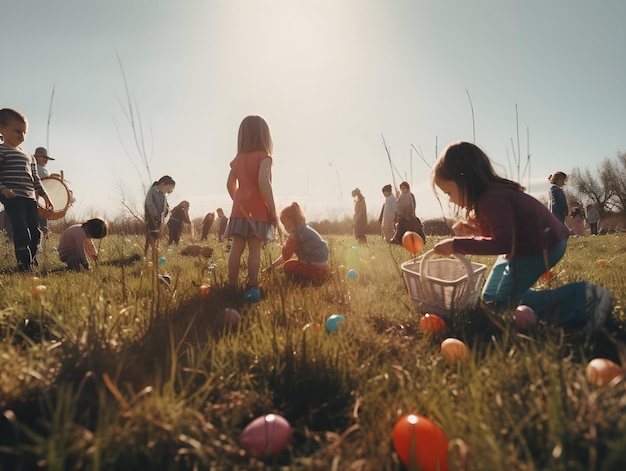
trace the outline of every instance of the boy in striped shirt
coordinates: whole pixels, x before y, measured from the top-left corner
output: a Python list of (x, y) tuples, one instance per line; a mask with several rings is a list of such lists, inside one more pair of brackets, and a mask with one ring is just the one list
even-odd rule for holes
[(25, 151), (19, 146), (24, 142), (28, 127), (28, 122), (25, 116), (17, 111), (9, 108), (2, 108), (0, 112), (0, 134), (4, 140), (0, 147), (0, 200), (3, 204), (13, 227), (15, 253), (19, 271), (29, 271), (33, 265), (38, 265), (36, 256), (41, 237), (37, 204), (37, 195), (43, 197), (47, 210), (52, 210), (53, 206), (38, 175), (36, 159), (29, 153)]

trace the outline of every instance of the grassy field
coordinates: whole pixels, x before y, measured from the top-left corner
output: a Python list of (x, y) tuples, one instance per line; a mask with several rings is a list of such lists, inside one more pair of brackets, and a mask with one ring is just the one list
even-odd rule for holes
[[(215, 250), (211, 259), (180, 255), (188, 240), (159, 255), (165, 258), (151, 267), (141, 256), (142, 238), (112, 235), (101, 241), (101, 262), (88, 273), (64, 272), (54, 249), (59, 235), (46, 239), (38, 271), (31, 275), (13, 274), (13, 248), (3, 239), (0, 250), (0, 470), (237, 470), (260, 469), (295, 470), (405, 470), (394, 450), (391, 432), (400, 415), (416, 412), (434, 421), (447, 434), (450, 470), (626, 470), (626, 383), (619, 380), (599, 389), (584, 377), (588, 360), (605, 356), (621, 364), (624, 352), (621, 305), (626, 297), (626, 237), (617, 235), (572, 238), (565, 258), (554, 269), (555, 276), (538, 287), (553, 287), (584, 278), (614, 290), (617, 303), (609, 330), (588, 338), (540, 322), (531, 333), (517, 332), (512, 311), (494, 319), (481, 305), (457, 314), (444, 334), (424, 334), (403, 282), (400, 264), (412, 257), (407, 251), (370, 236), (368, 245), (354, 249), (352, 236), (328, 236), (334, 276), (323, 286), (299, 288), (286, 281), (279, 269), (261, 276), (262, 300), (245, 304), (243, 294), (226, 289), (226, 246), (209, 239)], [(294, 428), (290, 446), (277, 456), (263, 459), (252, 458), (238, 443), (240, 432), (255, 418), (268, 413), (282, 414)], [(461, 338), (471, 349), (469, 361), (450, 363), (440, 353), (440, 342), (447, 337)], [(337, 332), (327, 333), (323, 327), (327, 318), (335, 313), (345, 318)], [(279, 254), (279, 244), (264, 248), (263, 267)], [(236, 324), (229, 323), (224, 308), (235, 308), (242, 317)], [(166, 272), (172, 278), (169, 288), (156, 277)], [(490, 268), (494, 257), (472, 257)], [(201, 296), (199, 286), (209, 285), (209, 295)], [(431, 248), (436, 238), (429, 238), (426, 249)]]

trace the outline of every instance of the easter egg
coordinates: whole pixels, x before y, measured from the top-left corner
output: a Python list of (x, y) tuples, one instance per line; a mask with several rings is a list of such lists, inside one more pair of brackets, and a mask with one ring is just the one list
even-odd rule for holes
[(428, 333), (441, 333), (445, 331), (446, 327), (445, 321), (440, 317), (434, 314), (428, 313), (421, 317), (419, 325), (421, 331)]
[(208, 270), (214, 270), (217, 266), (217, 265), (213, 263), (208, 265)]
[(448, 471), (448, 440), (444, 433), (434, 422), (427, 418), (416, 414), (407, 414), (399, 418), (393, 429), (393, 443), (397, 454), (407, 469), (418, 469), (422, 471)]
[(343, 316), (334, 314), (329, 317), (325, 323), (326, 331), (330, 333), (334, 332), (338, 330), (341, 323), (345, 322), (345, 318)]
[(225, 308), (224, 312), (225, 318), (225, 322), (228, 324), (236, 324), (240, 319), (240, 315), (238, 311), (232, 308)]
[(37, 299), (44, 295), (47, 288), (43, 285), (37, 285), (33, 287), (32, 292), (33, 297)]
[(199, 292), (202, 297), (204, 297), (208, 296), (210, 292), (210, 288), (208, 285), (204, 284), (201, 284), (199, 288)]
[(321, 324), (317, 323), (308, 323), (303, 327), (302, 331), (305, 332), (309, 330), (313, 332), (318, 333), (322, 331), (322, 327)]
[(600, 259), (597, 261), (598, 265), (602, 266), (606, 266), (608, 264), (607, 260), (603, 259)]
[(347, 274), (348, 274), (348, 277), (352, 279), (355, 279), (357, 275), (357, 271), (354, 269), (350, 269)]
[(239, 441), (241, 445), (247, 452), (256, 457), (273, 456), (280, 454), (289, 445), (292, 434), (292, 428), (288, 421), (282, 416), (275, 414), (269, 414), (257, 418), (245, 427), (239, 437)]
[(424, 241), (418, 233), (411, 231), (406, 231), (402, 237), (402, 244), (404, 248), (412, 254), (416, 255), (422, 251), (424, 247)]
[(166, 258), (164, 257), (160, 257), (158, 260), (158, 264), (162, 265), (165, 264), (166, 260)]
[(171, 284), (171, 277), (168, 273), (161, 275), (158, 276), (159, 281), (164, 284), (164, 286), (168, 287), (169, 288)]
[(244, 300), (249, 303), (255, 303), (259, 301), (260, 299), (260, 293), (259, 289), (255, 288), (249, 288), (244, 294)]
[(554, 275), (555, 274), (551, 271), (547, 271), (540, 276), (540, 280), (543, 281), (548, 281), (552, 279)]
[(454, 338), (446, 338), (441, 344), (441, 352), (444, 357), (449, 361), (453, 362), (461, 360), (465, 360), (469, 358), (470, 353), (468, 348), (461, 340)]
[(515, 318), (516, 324), (518, 329), (526, 331), (532, 328), (536, 322), (537, 318), (535, 313), (533, 309), (528, 306), (524, 305), (519, 305), (515, 311)]
[(586, 369), (586, 376), (589, 382), (599, 387), (607, 386), (614, 378), (623, 374), (621, 367), (609, 359), (603, 358), (595, 358), (588, 363)]

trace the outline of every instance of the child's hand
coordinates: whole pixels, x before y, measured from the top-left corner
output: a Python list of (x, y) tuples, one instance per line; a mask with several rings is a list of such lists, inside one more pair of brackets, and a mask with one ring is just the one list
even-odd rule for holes
[(453, 243), (454, 239), (453, 238), (449, 238), (443, 240), (435, 245), (433, 249), (434, 252), (439, 255), (449, 256), (454, 253), (453, 247)]
[(479, 233), (479, 229), (477, 225), (474, 221), (457, 221), (452, 228), (455, 234), (463, 236), (470, 236)]
[(7, 188), (6, 188), (2, 190), (2, 195), (6, 197), (7, 198), (11, 199), (16, 197), (16, 195), (11, 189)]
[(45, 206), (47, 210), (52, 211), (54, 208), (53, 204), (47, 195), (45, 197), (44, 195)]

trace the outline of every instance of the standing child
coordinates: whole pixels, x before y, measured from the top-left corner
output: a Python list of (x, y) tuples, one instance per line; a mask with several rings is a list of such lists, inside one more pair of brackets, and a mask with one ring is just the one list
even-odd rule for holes
[(359, 188), (355, 188), (351, 193), (354, 199), (354, 234), (359, 244), (366, 244), (367, 242), (366, 236), (368, 223), (367, 218), (367, 212), (365, 199)]
[(208, 212), (205, 216), (201, 224), (201, 239), (199, 240), (203, 241), (207, 239), (209, 233), (214, 221), (215, 216), (213, 212)]
[[(289, 206), (283, 209), (280, 215), (280, 220), (289, 235), (286, 242), (282, 248), (281, 255), (272, 263), (271, 267), (276, 267), (284, 264), (283, 270), (287, 276), (299, 283), (309, 283), (320, 285), (324, 283), (330, 275), (329, 261), (329, 248), (327, 243), (316, 230), (307, 224), (302, 210), (298, 203), (294, 202)], [(294, 253), (298, 256), (297, 260), (290, 259)]]
[(98, 257), (98, 252), (95, 247), (92, 239), (102, 239), (107, 235), (108, 229), (106, 221), (100, 218), (93, 218), (81, 224), (76, 224), (69, 227), (61, 234), (58, 245), (58, 254), (61, 261), (67, 264), (68, 269), (79, 270), (83, 267), (88, 270), (90, 269), (89, 257), (93, 258), (97, 263)]
[(541, 275), (551, 269), (563, 256), (567, 246), (568, 228), (558, 221), (545, 206), (524, 191), (519, 184), (497, 175), (485, 153), (475, 145), (467, 142), (458, 142), (448, 146), (439, 157), (432, 171), (431, 179), (433, 188), (438, 187), (458, 209), (465, 209), (465, 221), (456, 223), (453, 228), (459, 236), (445, 239), (434, 246), (435, 253), (448, 256), (454, 253), (482, 255), (498, 255), (482, 292), (483, 301), (502, 311), (522, 304), (530, 306), (540, 318), (553, 320), (562, 325), (578, 328), (588, 334), (600, 328), (605, 322), (611, 310), (614, 297), (607, 289), (583, 281), (573, 283), (550, 290), (536, 290), (530, 289)]
[(568, 206), (565, 194), (562, 188), (566, 181), (567, 175), (561, 171), (557, 171), (549, 176), (549, 181), (551, 184), (549, 191), (549, 209), (561, 223), (565, 224), (565, 218), (568, 213)]
[(146, 256), (149, 247), (151, 247), (153, 258), (156, 258), (158, 246), (158, 242), (161, 235), (161, 227), (164, 219), (169, 212), (169, 208), (166, 195), (172, 192), (175, 187), (175, 182), (170, 176), (166, 175), (153, 183), (147, 193), (144, 206), (145, 212), (146, 236), (146, 242), (144, 250), (144, 256)]
[(382, 192), (385, 198), (385, 201), (381, 212), (380, 219), (382, 236), (385, 241), (390, 242), (394, 235), (395, 231), (394, 223), (397, 207), (397, 201), (392, 192), (392, 185), (388, 184), (382, 187)]
[(571, 221), (570, 230), (570, 235), (585, 236), (584, 218), (584, 214), (582, 208), (578, 207), (575, 207), (570, 214)]
[(172, 243), (178, 245), (183, 231), (184, 224), (191, 224), (188, 212), (189, 210), (189, 202), (185, 200), (174, 207), (171, 211), (170, 217), (167, 223), (169, 235), (168, 245)]
[(587, 222), (589, 226), (592, 235), (598, 235), (598, 224), (600, 220), (600, 214), (596, 204), (589, 204), (587, 207)]
[(228, 223), (228, 218), (224, 213), (222, 208), (218, 208), (217, 211), (217, 215), (219, 219), (218, 232), (218, 240), (220, 243), (223, 242), (226, 230)]
[(277, 218), (271, 180), (271, 172), (273, 144), (269, 128), (265, 120), (259, 116), (247, 116), (240, 124), (238, 135), (238, 152), (230, 164), (231, 169), (227, 181), (227, 188), (233, 204), (225, 236), (233, 239), (228, 261), (229, 284), (234, 287), (238, 286), (241, 258), (247, 244), (248, 250), (248, 270), (247, 287), (257, 287), (262, 245), (274, 240), (274, 228), (277, 223)]
[(20, 145), (24, 142), (28, 127), (28, 121), (24, 115), (13, 109), (5, 108), (0, 110), (0, 134), (3, 138), (3, 142), (0, 146), (0, 199), (10, 220), (13, 230), (14, 249), (19, 271), (29, 271), (33, 265), (39, 265), (36, 257), (41, 237), (37, 201), (37, 195), (44, 198), (46, 209), (53, 210), (53, 205), (49, 198), (37, 172), (37, 164), (34, 157), (21, 149)]

